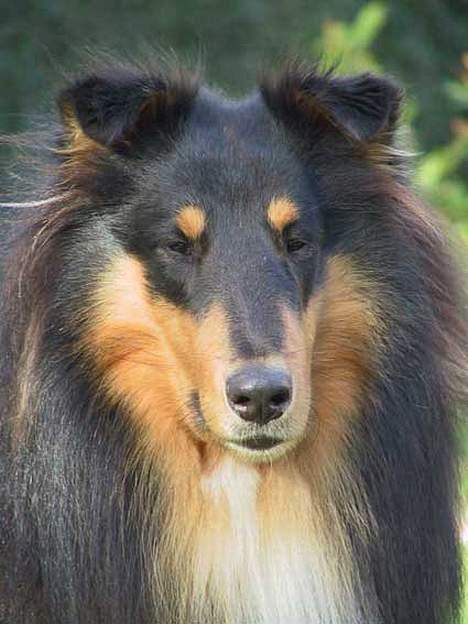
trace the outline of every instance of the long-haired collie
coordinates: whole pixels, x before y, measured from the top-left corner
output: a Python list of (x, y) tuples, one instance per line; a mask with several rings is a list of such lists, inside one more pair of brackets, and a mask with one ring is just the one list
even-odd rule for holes
[(21, 177), (17, 193), (29, 187), (29, 194), (3, 203), (4, 229), (10, 224), (2, 271), (0, 358), (0, 523), (0, 622), (19, 624), (452, 624), (458, 618), (460, 595), (454, 410), (461, 394), (467, 331), (460, 310), (461, 288), (446, 240), (435, 216), (417, 199), (406, 174), (404, 154), (394, 143), (402, 92), (392, 81), (372, 75), (340, 77), (295, 63), (278, 72), (263, 74), (257, 91), (243, 99), (232, 100), (201, 84), (197, 76), (184, 70), (115, 63), (88, 68), (59, 93), (58, 122), (34, 140), (40, 168)]

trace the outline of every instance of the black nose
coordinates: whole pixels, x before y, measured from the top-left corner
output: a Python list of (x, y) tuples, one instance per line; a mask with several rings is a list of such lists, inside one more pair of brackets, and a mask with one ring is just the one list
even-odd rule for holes
[(281, 417), (286, 410), (290, 403), (292, 391), (290, 377), (286, 372), (280, 369), (259, 365), (251, 365), (245, 367), (227, 379), (226, 390), (228, 400), (232, 408), (242, 419), (260, 424), (265, 424), (274, 419)]

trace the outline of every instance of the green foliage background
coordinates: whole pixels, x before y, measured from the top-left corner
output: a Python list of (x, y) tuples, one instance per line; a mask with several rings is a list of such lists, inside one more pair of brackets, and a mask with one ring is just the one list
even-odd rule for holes
[[(407, 106), (404, 119), (405, 147), (416, 154), (414, 176), (423, 193), (446, 216), (461, 239), (468, 242), (468, 0), (396, 0), (385, 2), (364, 2), (360, 0), (154, 0), (61, 0), (3, 0), (0, 15), (0, 134), (23, 131), (36, 119), (47, 116), (54, 106), (53, 96), (64, 75), (77, 66), (85, 50), (101, 49), (144, 57), (146, 47), (175, 51), (184, 59), (200, 59), (207, 66), (207, 77), (236, 95), (253, 87), (258, 66), (293, 55), (338, 64), (341, 72), (368, 71), (387, 72), (403, 83), (407, 92)], [(468, 480), (465, 476), (464, 491), (468, 501)], [(464, 435), (464, 445), (468, 452), (468, 435)], [(465, 259), (463, 243), (459, 252)], [(465, 617), (468, 623), (468, 604)]]

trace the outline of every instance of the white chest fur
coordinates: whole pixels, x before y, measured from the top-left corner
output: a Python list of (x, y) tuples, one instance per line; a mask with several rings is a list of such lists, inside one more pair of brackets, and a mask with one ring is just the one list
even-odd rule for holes
[(336, 544), (330, 536), (335, 527), (325, 527), (314, 516), (310, 493), (304, 482), (287, 474), (283, 475), (260, 476), (256, 468), (240, 463), (228, 456), (201, 484), (206, 507), (201, 519), (193, 564), (194, 593), (200, 603), (208, 601), (217, 606), (219, 620), (231, 624), (353, 624), (359, 620), (349, 573), (349, 555), (336, 551)]

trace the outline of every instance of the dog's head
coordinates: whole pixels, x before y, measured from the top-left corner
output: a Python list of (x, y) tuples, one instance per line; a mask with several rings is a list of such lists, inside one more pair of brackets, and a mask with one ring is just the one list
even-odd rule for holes
[[(392, 83), (370, 75), (341, 79), (294, 67), (275, 78), (264, 79), (260, 91), (241, 101), (230, 100), (199, 86), (187, 75), (158, 75), (120, 66), (83, 77), (63, 92), (60, 103), (65, 129), (60, 150), (66, 183), (80, 189), (82, 203), (88, 206), (86, 224), (76, 238), (74, 254), (86, 268), (86, 328), (82, 342), (109, 394), (125, 405), (148, 439), (164, 444), (174, 444), (179, 432), (199, 448), (207, 445), (230, 450), (248, 461), (261, 462), (277, 459), (322, 427), (332, 437), (337, 416), (353, 412), (372, 369), (379, 322), (371, 281), (352, 251), (366, 246), (366, 234), (357, 227), (347, 232), (347, 215), (370, 191), (377, 154), (386, 154), (396, 117), (399, 92)], [(331, 222), (330, 215), (338, 202), (344, 216)]]

